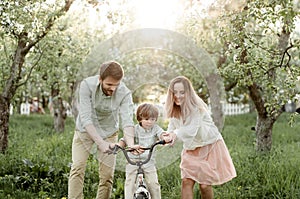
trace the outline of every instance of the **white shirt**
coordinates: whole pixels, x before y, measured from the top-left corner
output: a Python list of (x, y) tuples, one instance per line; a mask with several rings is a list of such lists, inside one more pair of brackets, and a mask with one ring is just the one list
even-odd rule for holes
[(183, 142), (183, 148), (188, 150), (192, 150), (196, 148), (211, 144), (218, 140), (223, 139), (218, 129), (215, 125), (210, 115), (207, 111), (200, 111), (200, 109), (195, 109), (191, 114), (191, 115), (187, 117), (185, 121), (175, 118), (171, 118), (168, 127), (168, 132), (174, 132), (177, 136), (177, 138)]

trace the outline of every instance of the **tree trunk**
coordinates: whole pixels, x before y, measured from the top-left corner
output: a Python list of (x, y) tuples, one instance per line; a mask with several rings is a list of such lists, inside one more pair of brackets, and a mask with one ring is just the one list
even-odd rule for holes
[(250, 96), (256, 108), (257, 112), (257, 118), (255, 132), (256, 130), (256, 150), (259, 152), (267, 152), (271, 150), (272, 142), (272, 132), (273, 126), (276, 121), (280, 115), (281, 115), (282, 111), (278, 110), (272, 114), (268, 114), (267, 109), (266, 111), (265, 103), (262, 96), (261, 90), (258, 85), (254, 83), (248, 87)]
[(0, 152), (4, 154), (8, 146), (8, 141), (9, 123), (9, 109), (10, 105), (9, 100), (8, 100), (2, 96), (0, 96)]
[(66, 115), (67, 117), (66, 108), (64, 105), (62, 97), (59, 95), (60, 91), (59, 83), (57, 82), (55, 82), (51, 87), (51, 95), (52, 99), (50, 102), (49, 107), (50, 111), (53, 116), (54, 120), (54, 128), (56, 132), (64, 132), (65, 123)]
[(65, 120), (67, 116), (66, 109), (63, 103), (63, 101), (61, 97), (54, 97), (52, 102), (53, 104), (54, 122), (54, 127), (56, 132), (64, 132), (65, 122)]
[(275, 120), (270, 117), (266, 117), (264, 118), (259, 116), (259, 114), (257, 118), (256, 129), (256, 150), (259, 152), (267, 152), (271, 150), (272, 144), (272, 131)]
[(211, 98), (210, 96), (210, 100), (212, 116), (214, 122), (218, 128), (220, 132), (222, 131), (224, 124), (224, 114), (222, 108), (222, 101), (225, 99), (222, 99), (224, 93), (222, 93), (224, 90), (224, 88), (220, 88), (221, 85), (218, 85), (218, 82), (221, 82), (220, 78), (221, 78), (218, 74), (214, 73), (213, 73), (206, 77), (206, 79), (208, 88)]
[(9, 109), (11, 101), (16, 92), (21, 75), (21, 69), (24, 62), (25, 57), (26, 53), (23, 50), (26, 45), (26, 43), (24, 40), (20, 39), (14, 56), (14, 60), (11, 67), (11, 73), (9, 77), (5, 82), (5, 87), (4, 87), (0, 96), (0, 152), (3, 153), (5, 152), (8, 146), (9, 121)]

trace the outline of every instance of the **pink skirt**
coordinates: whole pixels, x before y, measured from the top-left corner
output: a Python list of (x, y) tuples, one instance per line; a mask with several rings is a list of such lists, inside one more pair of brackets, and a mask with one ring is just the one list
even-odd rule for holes
[(180, 166), (181, 172), (181, 179), (189, 178), (200, 184), (213, 185), (219, 185), (229, 181), (236, 176), (236, 171), (231, 158), (228, 150), (223, 139), (212, 144), (194, 149), (195, 150), (183, 150), (181, 156), (181, 162)]

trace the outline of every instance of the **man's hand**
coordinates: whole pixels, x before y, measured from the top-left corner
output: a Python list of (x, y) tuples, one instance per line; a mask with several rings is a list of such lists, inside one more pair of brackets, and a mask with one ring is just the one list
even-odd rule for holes
[(115, 145), (115, 143), (111, 143), (104, 141), (103, 141), (99, 144), (97, 144), (99, 150), (103, 152), (104, 153), (106, 153), (111, 154), (113, 149), (114, 149)]

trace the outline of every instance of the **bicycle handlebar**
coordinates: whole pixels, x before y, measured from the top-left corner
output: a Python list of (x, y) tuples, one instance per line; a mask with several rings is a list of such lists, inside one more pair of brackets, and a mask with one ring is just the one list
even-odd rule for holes
[(136, 161), (136, 162), (131, 160), (128, 155), (128, 152), (131, 152), (135, 150), (136, 149), (126, 149), (118, 145), (114, 145), (116, 146), (112, 149), (112, 153), (117, 155), (118, 149), (121, 149), (126, 159), (129, 164), (134, 165), (140, 166), (145, 164), (149, 162), (152, 156), (152, 154), (154, 147), (158, 145), (162, 145), (166, 144), (165, 140), (161, 140), (153, 144), (149, 147), (145, 148), (140, 148), (144, 150), (149, 150), (149, 153), (147, 159), (143, 161)]

